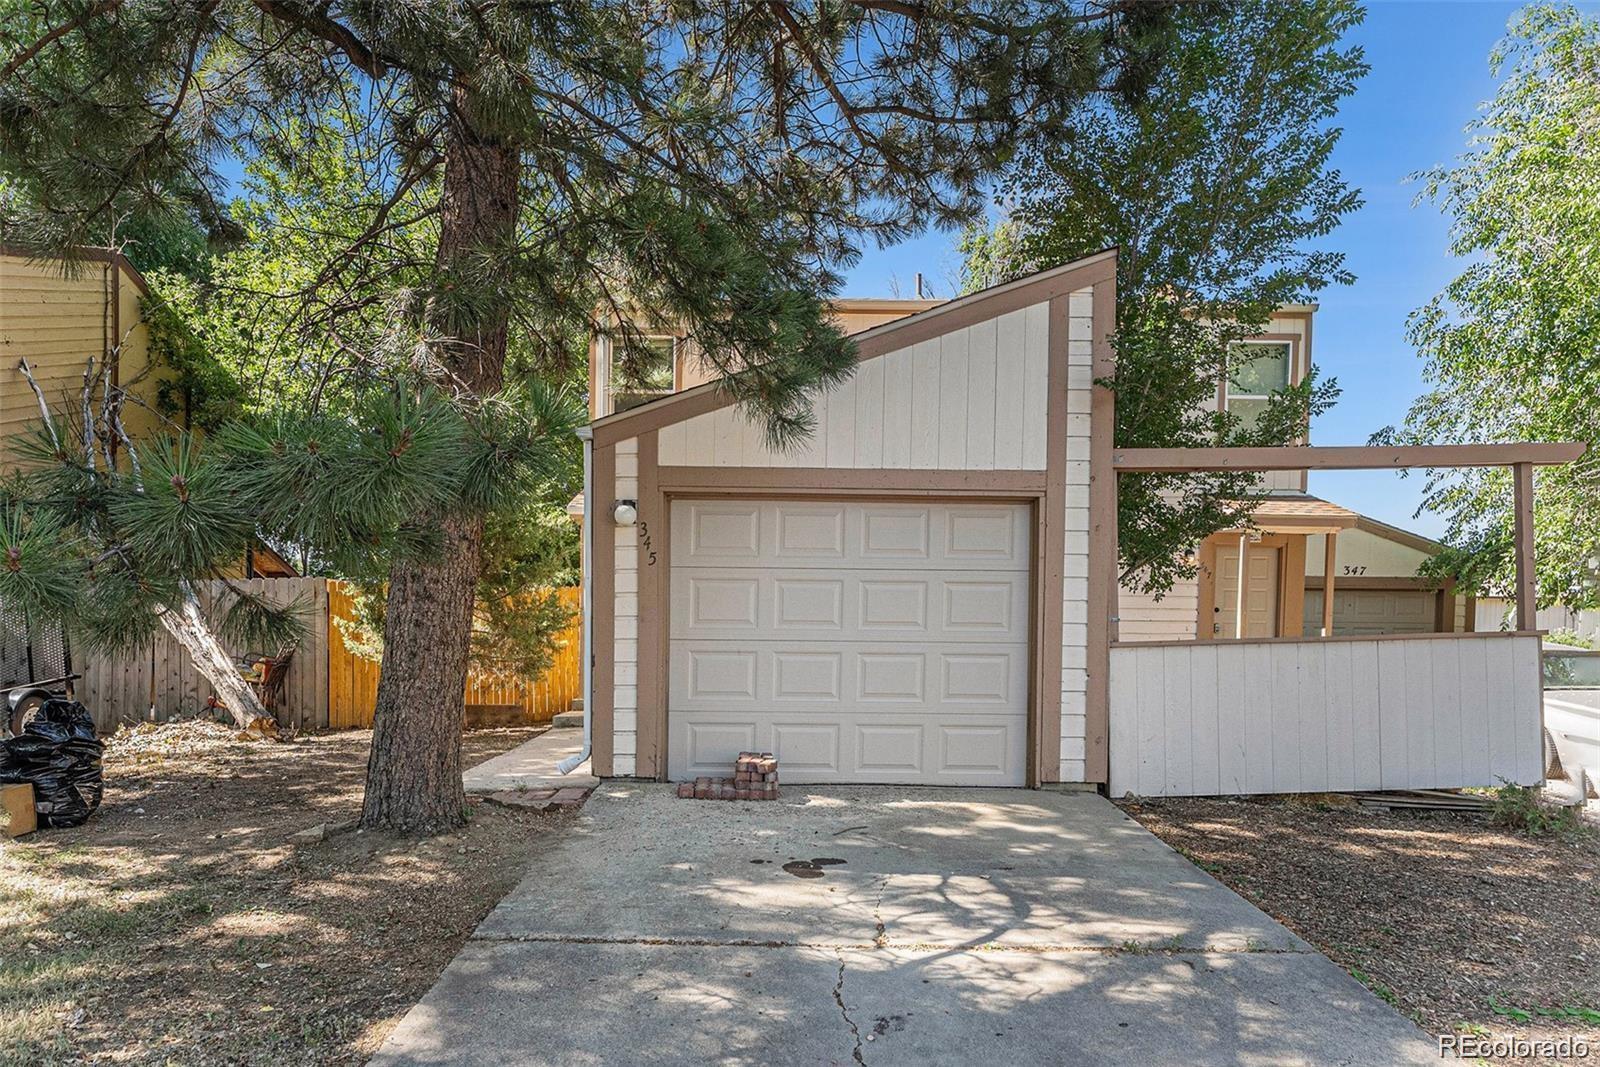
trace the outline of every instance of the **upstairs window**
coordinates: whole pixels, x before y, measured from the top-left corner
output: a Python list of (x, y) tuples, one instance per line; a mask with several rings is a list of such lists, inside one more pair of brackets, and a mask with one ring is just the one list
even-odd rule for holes
[(1243, 342), (1234, 347), (1234, 367), (1225, 391), (1225, 409), (1237, 416), (1241, 430), (1251, 430), (1265, 409), (1272, 394), (1284, 390), (1291, 384), (1292, 348), (1288, 342)]
[(611, 345), (612, 359), (610, 370), (613, 411), (620, 412), (674, 392), (676, 358), (678, 338), (669, 336), (643, 338), (643, 345), (649, 355), (642, 366), (636, 366), (631, 374), (624, 370), (621, 343)]

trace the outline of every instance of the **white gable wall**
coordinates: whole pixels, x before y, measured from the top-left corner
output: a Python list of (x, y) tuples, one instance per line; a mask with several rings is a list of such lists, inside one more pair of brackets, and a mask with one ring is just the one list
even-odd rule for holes
[[(1064, 461), (1064, 529), (1061, 650), (1060, 780), (1085, 781), (1087, 724), (1090, 438), (1094, 348), (1094, 289), (1085, 287), (1069, 294), (1066, 321), (1053, 324), (1066, 331), (1067, 395), (1064, 457), (1049, 456), (1050, 303), (1041, 301), (863, 361), (849, 380), (815, 399), (816, 431), (792, 451), (769, 449), (760, 428), (735, 407), (726, 407), (661, 427), (656, 433), (659, 468), (809, 468), (953, 471), (1045, 471)], [(615, 541), (614, 774), (629, 775), (638, 767), (639, 560), (635, 530), (618, 528)], [(635, 499), (639, 490), (637, 438), (618, 443), (614, 499)]]
[(978, 470), (1044, 470), (1046, 462), (1048, 304), (1040, 303), (862, 362), (850, 379), (815, 399), (816, 431), (790, 451), (773, 450), (764, 440), (764, 430), (736, 407), (726, 407), (660, 429), (659, 462), (665, 466), (695, 466)]

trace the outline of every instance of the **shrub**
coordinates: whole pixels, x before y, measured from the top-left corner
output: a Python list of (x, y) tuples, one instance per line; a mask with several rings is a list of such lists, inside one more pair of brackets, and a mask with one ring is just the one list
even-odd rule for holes
[(1492, 792), (1494, 803), (1491, 813), (1491, 822), (1495, 825), (1532, 836), (1563, 836), (1582, 831), (1584, 827), (1578, 808), (1548, 803), (1540, 797), (1538, 790), (1506, 782)]

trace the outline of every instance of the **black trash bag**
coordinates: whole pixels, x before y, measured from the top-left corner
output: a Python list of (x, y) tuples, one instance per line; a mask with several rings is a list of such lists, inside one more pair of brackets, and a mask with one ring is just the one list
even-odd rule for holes
[(61, 698), (48, 701), (25, 727), (22, 735), (0, 743), (0, 781), (31, 783), (34, 788), (36, 816), (41, 827), (70, 827), (82, 824), (99, 805), (103, 796), (102, 744), (95, 735), (92, 716), (82, 704)]

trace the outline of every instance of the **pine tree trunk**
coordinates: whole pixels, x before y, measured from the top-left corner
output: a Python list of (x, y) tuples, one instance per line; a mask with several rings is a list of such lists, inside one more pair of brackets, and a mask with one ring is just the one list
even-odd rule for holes
[[(435, 833), (465, 822), (460, 756), (471, 619), (480, 562), (483, 518), (457, 517), (443, 521), (444, 548), (437, 560), (398, 562), (391, 570), (385, 611), (383, 655), (361, 822), (362, 828)], [(516, 148), (479, 135), (471, 126), (471, 98), (458, 89), (447, 145), (437, 264), (442, 275), (510, 243), (515, 233), (520, 162)], [(509, 315), (505, 306), (476, 304), (470, 313), (451, 303), (435, 314), (431, 330), (457, 385), (481, 395), (499, 389), (502, 381)]]
[(271, 719), (254, 690), (244, 679), (232, 659), (218, 642), (207, 621), (192, 586), (185, 582), (182, 587), (183, 601), (177, 609), (158, 609), (158, 621), (189, 654), (195, 667), (210, 683), (237, 726), (245, 730), (259, 729), (259, 720)]

